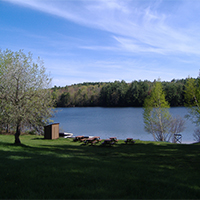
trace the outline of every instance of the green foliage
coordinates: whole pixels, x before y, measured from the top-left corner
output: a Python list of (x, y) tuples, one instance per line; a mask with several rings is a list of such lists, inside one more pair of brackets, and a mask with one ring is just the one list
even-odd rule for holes
[(43, 126), (48, 123), (52, 112), (51, 108), (53, 104), (50, 88), (51, 78), (46, 74), (44, 65), (42, 60), (38, 59), (37, 63), (32, 62), (32, 54), (30, 53), (27, 55), (21, 50), (17, 52), (13, 52), (9, 50), (4, 51), (0, 51), (0, 67), (1, 71), (0, 78), (0, 99), (1, 103), (0, 110), (0, 119), (2, 127), (9, 125), (11, 128), (16, 128), (15, 139), (15, 143), (20, 143), (19, 137), (22, 127), (28, 127), (36, 129), (39, 132), (43, 131)]
[(172, 117), (169, 112), (169, 104), (166, 100), (165, 97), (165, 93), (163, 90), (162, 84), (160, 81), (156, 81), (154, 85), (150, 94), (145, 100), (144, 105), (144, 111), (143, 115), (145, 126), (145, 130), (153, 135), (155, 141), (168, 141), (168, 143), (171, 139), (173, 143), (174, 142), (173, 138), (175, 133), (176, 134), (182, 132), (185, 128), (185, 121), (180, 117)]
[(169, 128), (171, 115), (169, 113), (169, 109), (168, 111), (169, 106), (168, 102), (165, 99), (165, 95), (163, 91), (161, 82), (157, 81), (152, 89), (152, 91), (150, 95), (145, 99), (144, 106), (144, 112), (143, 116), (145, 125), (145, 130), (153, 135), (155, 141), (168, 141), (171, 139), (171, 135), (169, 132)]
[(165, 94), (162, 87), (162, 83), (160, 81), (156, 81), (154, 87), (153, 87), (151, 92), (149, 96), (145, 99), (144, 105), (145, 107), (158, 108), (168, 108), (170, 107), (168, 102), (165, 99)]
[(174, 107), (182, 105), (183, 106), (185, 102), (184, 95), (184, 84), (185, 86), (184, 82), (178, 81), (172, 81), (170, 82), (164, 82), (162, 83), (163, 87), (164, 92), (165, 90), (166, 97), (166, 101), (168, 101), (171, 107)]
[(145, 81), (143, 82), (141, 81), (137, 82), (139, 81), (135, 81), (131, 83), (128, 88), (126, 95), (126, 104), (129, 106), (142, 107), (144, 103), (144, 99), (147, 97), (149, 90), (150, 85), (151, 85), (149, 81)]
[[(145, 98), (151, 93), (153, 84), (155, 84), (151, 82), (146, 80), (144, 81), (134, 81), (130, 83), (127, 83), (124, 81), (107, 82), (107, 83), (98, 82), (94, 83), (92, 82), (75, 84), (70, 86), (62, 87), (63, 88), (54, 86), (52, 89), (52, 94), (53, 98), (56, 102), (56, 106), (61, 107), (84, 106), (92, 106), (115, 107), (143, 107)], [(170, 82), (162, 82), (163, 89), (165, 93), (167, 102), (169, 102), (170, 106), (184, 106), (185, 101), (184, 98), (184, 89), (186, 82), (183, 78), (182, 80), (173, 80)], [(70, 96), (67, 103), (63, 103), (63, 93), (65, 96), (68, 92)]]
[(185, 86), (185, 95), (186, 105), (189, 106), (197, 106), (199, 109), (200, 93), (200, 76), (198, 79), (190, 78), (188, 78)]
[(199, 142), (200, 140), (200, 127), (199, 129), (200, 123), (200, 77), (196, 78), (198, 79), (190, 78), (188, 78), (186, 83), (185, 90), (185, 98), (187, 107), (189, 107), (188, 113), (186, 116), (189, 120), (190, 118), (192, 122), (196, 124), (197, 127), (194, 133), (194, 136), (195, 140)]
[(125, 81), (120, 81), (122, 82), (116, 81), (114, 83), (110, 83), (105, 85), (102, 89), (100, 93), (101, 105), (103, 106), (110, 107), (125, 106), (126, 102), (125, 103), (125, 98), (128, 87), (128, 86)]
[(59, 103), (59, 106), (62, 107), (67, 107), (69, 105), (70, 101), (70, 93), (69, 92), (65, 92), (62, 94), (61, 95)]
[(189, 111), (187, 116), (186, 117), (190, 119), (198, 126), (200, 125), (200, 91), (200, 78), (196, 79), (196, 80), (192, 78), (188, 78), (186, 83), (185, 90), (185, 95), (186, 105), (189, 107)]

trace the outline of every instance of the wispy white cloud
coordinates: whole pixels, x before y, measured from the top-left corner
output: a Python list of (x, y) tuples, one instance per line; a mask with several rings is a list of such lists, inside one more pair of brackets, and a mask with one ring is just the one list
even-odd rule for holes
[[(198, 34), (194, 35), (194, 33), (185, 29), (177, 24), (177, 27), (170, 27), (171, 13), (166, 11), (160, 12), (159, 7), (162, 3), (162, 1), (151, 1), (155, 3), (152, 3), (145, 4), (144, 1), (137, 5), (132, 1), (106, 0), (84, 1), (79, 0), (78, 6), (76, 6), (76, 2), (72, 1), (51, 1), (31, 0), (27, 1), (21, 0), (8, 0), (8, 1), (35, 9), (70, 20), (83, 25), (111, 32), (116, 40), (123, 50), (134, 52), (149, 52), (165, 54), (174, 53), (183, 53), (200, 54), (200, 37)], [(86, 47), (83, 48), (92, 49), (97, 49), (97, 46), (91, 47), (92, 46)], [(183, 7), (185, 1), (180, 1), (180, 7)], [(114, 49), (106, 47), (101, 49), (112, 50)], [(192, 3), (196, 4), (196, 1)]]
[[(144, 0), (140, 1), (130, 0), (123, 1), (119, 0), (99, 0), (87, 1), (83, 0), (69, 1), (25, 0), (5, 0), (9, 2), (16, 4), (66, 19), (84, 27), (88, 27), (92, 30), (98, 30), (106, 33), (106, 41), (94, 39), (96, 38), (81, 38), (77, 35), (70, 38), (68, 35), (60, 34), (54, 30), (54, 36), (33, 35), (26, 33), (27, 36), (40, 39), (41, 44), (44, 43), (51, 49), (55, 50), (46, 52), (42, 49), (37, 51), (49, 59), (47, 61), (53, 74), (59, 74), (62, 70), (62, 76), (67, 76), (69, 80), (74, 79), (81, 83), (81, 80), (92, 81), (99, 77), (104, 77), (104, 80), (121, 79), (128, 77), (125, 79), (139, 79), (147, 74), (149, 77), (157, 78), (157, 75), (168, 80), (176, 74), (180, 74), (180, 69), (174, 69), (170, 71), (166, 65), (171, 63), (174, 67), (177, 60), (177, 64), (187, 64), (191, 62), (194, 57), (198, 58), (200, 54), (200, 21), (198, 20), (200, 5), (200, 1), (181, 0), (177, 1), (159, 0), (151, 0), (153, 1)], [(63, 57), (69, 58), (75, 56), (73, 54), (83, 50), (88, 59), (86, 60), (64, 61)], [(111, 52), (109, 56), (103, 60), (98, 54), (99, 52), (103, 53), (107, 52)], [(98, 51), (95, 59), (90, 56), (90, 52)], [(112, 60), (113, 53), (117, 56), (121, 56), (122, 60), (115, 58)], [(185, 75), (189, 69), (185, 67), (185, 71), (181, 76)], [(164, 61), (166, 66), (159, 67)], [(148, 59), (150, 54), (154, 59)], [(50, 56), (56, 56), (52, 61)], [(76, 51), (69, 51), (76, 48)], [(59, 64), (59, 71), (56, 69)], [(168, 57), (173, 57), (173, 61)], [(65, 78), (61, 78), (64, 82)]]

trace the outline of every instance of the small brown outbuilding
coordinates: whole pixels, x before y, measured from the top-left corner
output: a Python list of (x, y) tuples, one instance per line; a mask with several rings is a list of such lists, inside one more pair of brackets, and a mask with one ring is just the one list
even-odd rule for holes
[(44, 127), (44, 139), (58, 139), (59, 137), (59, 123), (55, 123), (45, 126)]

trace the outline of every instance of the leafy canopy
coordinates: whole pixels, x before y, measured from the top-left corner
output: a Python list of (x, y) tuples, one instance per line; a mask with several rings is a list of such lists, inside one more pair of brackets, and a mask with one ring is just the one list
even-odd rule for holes
[(0, 108), (1, 112), (0, 118), (2, 127), (8, 125), (12, 128), (16, 129), (17, 142), (20, 143), (19, 137), (20, 133), (22, 127), (28, 127), (33, 128), (40, 132), (43, 130), (43, 126), (48, 123), (50, 116), (51, 118), (52, 110), (51, 108), (53, 104), (50, 89), (51, 79), (46, 72), (43, 62), (39, 57), (37, 63), (33, 62), (31, 53), (26, 54), (21, 50), (17, 52), (13, 52), (10, 50), (6, 50), (4, 51), (0, 51), (0, 98), (1, 104)]
[(200, 127), (199, 129), (200, 123), (200, 75), (197, 79), (189, 78), (187, 80), (185, 88), (185, 92), (186, 106), (189, 108), (188, 113), (186, 116), (186, 118), (190, 119), (197, 127), (193, 134), (196, 141), (200, 142)]
[(157, 81), (156, 81), (150, 95), (145, 99), (144, 106), (144, 111), (143, 115), (145, 126), (145, 130), (153, 135), (155, 141), (167, 141), (171, 138), (171, 134), (169, 134), (169, 128), (170, 120), (171, 116), (168, 110), (169, 106), (168, 102), (165, 99), (165, 95), (163, 91), (161, 82), (159, 80)]

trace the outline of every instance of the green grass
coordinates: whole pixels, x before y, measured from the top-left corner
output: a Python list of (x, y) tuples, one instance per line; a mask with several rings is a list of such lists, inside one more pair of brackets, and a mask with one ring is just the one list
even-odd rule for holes
[(0, 199), (143, 199), (200, 199), (200, 144), (174, 144), (158, 142), (146, 142), (138, 141), (133, 145), (126, 145), (121, 141), (112, 147), (103, 147), (99, 145), (93, 146), (85, 146), (78, 142), (74, 142), (70, 139), (44, 140), (43, 137), (26, 135), (20, 137), (23, 145), (18, 146), (14, 145), (14, 136), (10, 135), (0, 135)]

